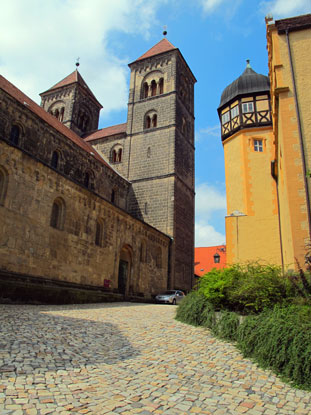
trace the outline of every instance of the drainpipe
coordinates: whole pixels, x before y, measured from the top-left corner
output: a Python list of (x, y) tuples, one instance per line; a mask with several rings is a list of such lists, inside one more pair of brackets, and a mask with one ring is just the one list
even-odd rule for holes
[(311, 222), (310, 201), (310, 195), (307, 178), (306, 160), (305, 155), (305, 151), (302, 133), (301, 122), (300, 112), (298, 103), (298, 99), (296, 85), (292, 56), (288, 29), (286, 29), (286, 37), (288, 49), (293, 85), (296, 109), (298, 121), (298, 126), (300, 145), (302, 157), (303, 171), (304, 180), (306, 196), (307, 209), (309, 229), (309, 238), (311, 242)]

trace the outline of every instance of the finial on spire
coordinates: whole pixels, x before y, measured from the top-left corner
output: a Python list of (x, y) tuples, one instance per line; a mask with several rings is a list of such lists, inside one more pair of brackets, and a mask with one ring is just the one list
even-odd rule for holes
[(246, 65), (247, 68), (251, 68), (250, 61), (248, 58), (246, 61), (247, 63), (247, 67)]
[(166, 36), (167, 34), (167, 27), (165, 24), (163, 27), (164, 31), (163, 29), (163, 35)]
[(77, 68), (79, 67), (80, 63), (79, 64), (80, 57), (79, 56), (76, 60), (76, 63), (75, 64)]

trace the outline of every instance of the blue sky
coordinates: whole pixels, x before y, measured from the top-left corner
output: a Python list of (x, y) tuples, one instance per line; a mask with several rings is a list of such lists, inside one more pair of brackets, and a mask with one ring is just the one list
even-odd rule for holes
[(133, 61), (162, 39), (163, 25), (167, 26), (167, 37), (174, 46), (179, 48), (198, 81), (195, 88), (196, 174), (196, 246), (208, 246), (225, 243), (224, 217), (226, 213), (224, 163), (217, 110), (222, 90), (244, 71), (247, 58), (256, 72), (268, 75), (265, 24), (265, 15), (270, 13), (277, 19), (311, 12), (311, 0), (155, 0), (151, 1), (141, 0), (11, 0), (1, 5), (0, 73), (33, 99), (40, 104), (39, 94), (58, 82), (74, 70), (76, 57), (80, 57), (80, 72), (104, 108), (101, 115), (100, 126), (103, 127), (125, 122), (127, 113), (128, 86), (130, 73), (127, 64)]

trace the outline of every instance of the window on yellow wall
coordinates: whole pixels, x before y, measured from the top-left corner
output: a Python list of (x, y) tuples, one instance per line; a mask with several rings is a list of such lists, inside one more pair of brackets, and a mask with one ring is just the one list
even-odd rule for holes
[(263, 152), (263, 140), (261, 139), (257, 140), (254, 140), (254, 151), (259, 152)]
[(222, 124), (224, 124), (230, 121), (230, 114), (228, 110), (227, 112), (222, 115)]
[(248, 103), (243, 103), (242, 105), (242, 109), (243, 113), (255, 112), (254, 111), (254, 106), (253, 102), (246, 102)]

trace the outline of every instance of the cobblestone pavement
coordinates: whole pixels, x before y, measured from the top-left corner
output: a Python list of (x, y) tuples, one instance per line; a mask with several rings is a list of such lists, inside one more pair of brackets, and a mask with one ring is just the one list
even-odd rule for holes
[(290, 388), (269, 372), (260, 370), (248, 360), (242, 358), (238, 351), (231, 345), (213, 338), (206, 330), (185, 325), (174, 320), (176, 306), (119, 303), (111, 304), (68, 306), (30, 306), (0, 305), (0, 414), (28, 415), (43, 414), (135, 414), (147, 415), (152, 414), (240, 414), (255, 415), (294, 414), (311, 414), (311, 393)]

